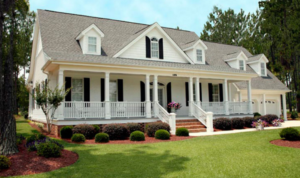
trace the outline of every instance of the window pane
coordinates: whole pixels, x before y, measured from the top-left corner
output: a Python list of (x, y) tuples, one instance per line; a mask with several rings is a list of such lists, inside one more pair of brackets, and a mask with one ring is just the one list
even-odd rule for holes
[(242, 60), (239, 61), (239, 66), (240, 70), (244, 70), (244, 61)]
[(88, 37), (88, 51), (91, 52), (96, 52), (96, 47), (97, 49), (96, 45), (97, 47), (97, 38), (95, 37)]
[(219, 102), (219, 85), (217, 84), (215, 85), (213, 85), (213, 92), (212, 90), (213, 94), (213, 102)]
[(265, 72), (266, 74), (265, 69), (265, 64), (263, 63), (261, 63), (261, 75), (265, 76)]
[(196, 54), (197, 52), (197, 60), (198, 62), (202, 62), (202, 50), (197, 49)]
[(93, 45), (89, 44), (88, 47), (88, 51), (91, 52), (96, 52), (96, 45)]
[(156, 42), (151, 42), (151, 56), (157, 58), (158, 58), (158, 43)]
[(96, 37), (88, 37), (88, 44), (92, 44), (96, 45)]
[(110, 89), (110, 101), (115, 102), (117, 101), (117, 85), (116, 81), (110, 81), (109, 87)]
[(72, 101), (83, 101), (83, 94), (81, 93), (72, 93)]
[(83, 101), (83, 79), (72, 79), (72, 90), (71, 95), (72, 101)]

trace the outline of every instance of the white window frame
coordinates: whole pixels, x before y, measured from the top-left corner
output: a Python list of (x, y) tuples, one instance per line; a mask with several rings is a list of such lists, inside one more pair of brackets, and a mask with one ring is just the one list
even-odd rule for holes
[[(84, 101), (84, 82), (83, 78), (72, 78), (71, 81), (72, 90), (71, 93), (71, 100), (74, 101), (73, 98), (74, 100), (73, 94), (80, 93), (82, 93), (82, 97), (81, 101)], [(73, 88), (73, 80), (81, 80), (82, 82), (82, 92), (77, 92), (73, 90), (74, 86)]]
[[(151, 46), (150, 45), (151, 52), (151, 58), (155, 58), (158, 59), (159, 57), (159, 46), (158, 39), (155, 37), (151, 38), (151, 42), (150, 40)], [(157, 50), (155, 49), (154, 51), (153, 44), (156, 44), (157, 46)], [(152, 55), (155, 53), (157, 53), (157, 56)], [(153, 39), (156, 39), (156, 41), (153, 41)]]
[[(111, 98), (111, 94), (113, 93), (109, 93), (109, 100), (112, 102), (118, 102), (118, 84), (117, 80), (111, 80), (110, 79), (109, 84), (113, 82), (117, 83), (116, 84), (116, 90), (115, 97), (115, 101), (112, 101)], [(109, 87), (110, 89), (112, 88), (110, 87)]]
[[(196, 61), (199, 63), (203, 63), (203, 50), (201, 49), (196, 49)], [(201, 57), (201, 61), (197, 59), (199, 58), (197, 57)], [(201, 51), (200, 52), (200, 53), (197, 52)]]
[[(220, 102), (220, 91), (219, 84), (212, 84), (212, 102), (216, 102)], [(218, 90), (217, 89), (217, 93), (214, 93), (214, 87), (217, 86)], [(217, 96), (218, 98), (218, 100), (216, 101), (214, 99), (215, 97), (213, 96)]]
[[(260, 69), (261, 76), (266, 76), (266, 66), (264, 62), (261, 62), (260, 64), (260, 68), (261, 70)], [(264, 70), (264, 74), (263, 72)], [(262, 68), (262, 66), (263, 66), (263, 67)]]
[[(92, 54), (97, 53), (97, 37), (92, 36), (88, 36), (88, 53), (94, 53)], [(90, 42), (90, 38), (94, 38), (95, 40), (95, 44), (91, 44)], [(90, 49), (90, 45), (95, 46), (95, 51), (91, 51)]]
[[(245, 70), (245, 61), (243, 60), (239, 60), (239, 69), (241, 70)], [(242, 66), (241, 64), (242, 62)]]

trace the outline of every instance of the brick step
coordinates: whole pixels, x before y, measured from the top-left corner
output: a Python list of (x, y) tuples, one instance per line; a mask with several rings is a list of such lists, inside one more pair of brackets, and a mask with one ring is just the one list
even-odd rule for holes
[(183, 122), (185, 123), (181, 122), (183, 123), (176, 123), (176, 126), (182, 126), (189, 125), (202, 126), (203, 124), (199, 122)]
[(188, 129), (190, 133), (201, 132), (206, 132), (206, 128), (199, 128), (195, 129)]
[(185, 128), (189, 130), (190, 129), (194, 129), (203, 128), (207, 128), (203, 125), (201, 126), (195, 125), (187, 125), (183, 126), (176, 126), (176, 128)]
[(187, 119), (185, 120), (176, 120), (176, 123), (189, 122), (199, 122), (199, 120), (195, 119)]

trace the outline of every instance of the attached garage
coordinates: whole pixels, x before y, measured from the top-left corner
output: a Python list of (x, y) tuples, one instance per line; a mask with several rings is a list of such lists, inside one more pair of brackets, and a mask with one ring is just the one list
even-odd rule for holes
[(265, 101), (266, 105), (266, 113), (269, 114), (273, 114), (277, 115), (279, 114), (278, 107), (279, 109), (278, 103), (279, 105), (278, 101), (274, 100), (267, 100)]

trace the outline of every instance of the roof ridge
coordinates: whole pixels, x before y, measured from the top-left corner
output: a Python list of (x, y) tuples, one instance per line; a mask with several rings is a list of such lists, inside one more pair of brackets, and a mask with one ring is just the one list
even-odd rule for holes
[[(116, 21), (127, 23), (136, 24), (142, 25), (146, 25), (149, 26), (149, 24), (140, 23), (136, 22), (132, 22), (128, 21), (120, 20), (113, 19), (100, 17), (85, 15), (72, 13), (63, 12), (51, 10), (43, 9), (36, 9), (39, 10), (51, 12), (65, 14), (79, 16), (94, 18), (107, 20)], [(161, 26), (162, 28), (175, 30), (187, 32), (193, 32), (193, 31), (178, 29), (169, 27), (165, 27)]]
[(224, 45), (233, 46), (237, 47), (244, 48), (243, 46), (235, 45), (226, 44), (217, 42), (208, 41), (202, 40), (203, 42), (214, 43)]

